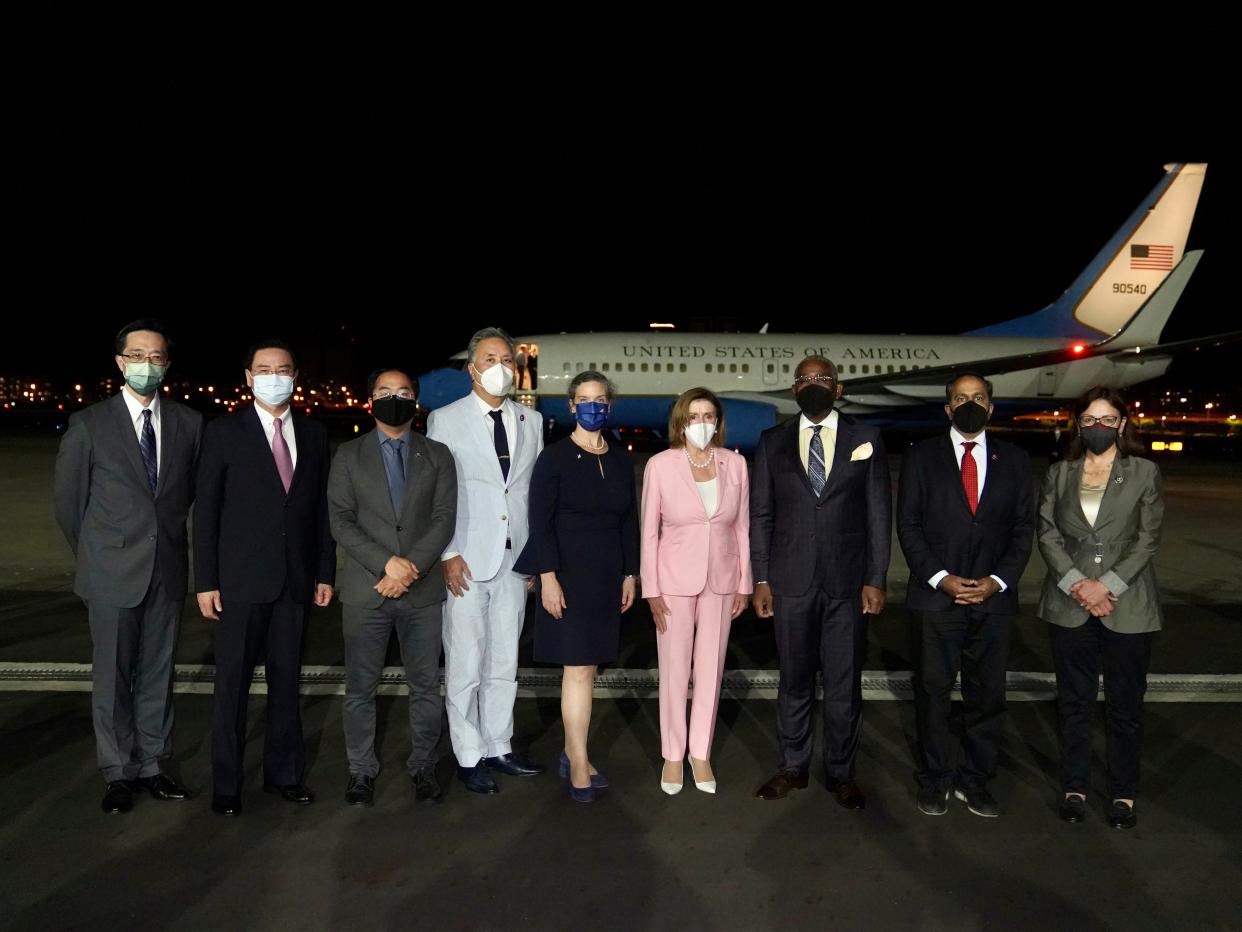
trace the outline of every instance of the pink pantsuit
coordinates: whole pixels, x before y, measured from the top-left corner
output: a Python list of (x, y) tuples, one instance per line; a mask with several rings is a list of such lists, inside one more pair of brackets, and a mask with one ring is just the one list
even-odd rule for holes
[[(692, 662), (696, 685), (689, 727), (689, 754), (699, 760), (709, 760), (735, 594), (752, 592), (749, 539), (749, 480), (745, 458), (729, 450), (716, 448), (717, 500), (713, 515), (708, 516), (696, 486), (684, 448), (672, 448), (649, 459), (643, 481), (641, 574), (643, 598), (662, 597), (669, 610), (666, 632), (657, 635), (660, 686), (659, 693), (663, 758), (675, 761), (685, 758), (687, 746), (686, 705)], [(696, 450), (696, 460), (705, 456)]]

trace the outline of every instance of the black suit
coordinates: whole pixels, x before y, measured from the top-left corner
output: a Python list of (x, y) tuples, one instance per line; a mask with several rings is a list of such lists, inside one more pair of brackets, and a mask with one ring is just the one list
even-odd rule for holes
[(332, 584), (335, 577), (335, 547), (330, 534), (326, 497), (329, 462), (327, 432), (316, 422), (288, 411), (296, 442), (296, 466), (287, 495), (267, 436), (254, 407), (247, 407), (211, 422), (205, 431), (198, 475), (194, 527), (196, 591), (220, 590), (222, 606), (215, 639), (216, 680), (213, 719), (213, 787), (217, 795), (240, 795), (247, 698), (254, 667), (263, 655), (268, 688), (264, 765), (265, 781), (283, 786), (300, 782), (305, 761), (298, 696), (301, 643), (307, 610), (318, 583)]
[(756, 450), (752, 475), (750, 538), (754, 579), (770, 584), (774, 597), (775, 627), (781, 672), (778, 705), (778, 732), (783, 768), (805, 771), (810, 765), (816, 669), (822, 670), (824, 683), (824, 760), (830, 778), (851, 780), (859, 733), (861, 706), (861, 672), (866, 650), (866, 624), (860, 606), (863, 585), (885, 588), (891, 541), (891, 499), (887, 459), (879, 430), (839, 414), (832, 463), (820, 496), (815, 496), (799, 453), (800, 417), (763, 432)]
[[(916, 444), (903, 457), (898, 499), (898, 538), (910, 569), (906, 604), (921, 622), (921, 646), (915, 693), (921, 756), (920, 783), (948, 790), (955, 782), (964, 789), (982, 786), (994, 773), (1005, 711), (1005, 676), (1011, 620), (1018, 608), (1018, 584), (1031, 552), (1034, 525), (1033, 482), (1027, 453), (988, 434), (980, 451), (986, 464), (976, 512), (972, 514), (965, 493), (954, 441), (948, 433)], [(975, 606), (956, 606), (952, 597), (928, 583), (942, 571), (969, 579), (999, 578), (1008, 587)], [(962, 677), (963, 713), (962, 760), (954, 767), (949, 719), (952, 686), (960, 668)]]

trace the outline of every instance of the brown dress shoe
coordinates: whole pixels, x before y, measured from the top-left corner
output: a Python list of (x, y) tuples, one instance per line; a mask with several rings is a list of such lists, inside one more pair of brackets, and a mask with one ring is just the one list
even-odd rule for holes
[(792, 789), (802, 789), (808, 787), (808, 772), (789, 769), (781, 769), (756, 791), (755, 796), (760, 799), (769, 800), (783, 799)]
[(865, 810), (866, 800), (864, 792), (858, 785), (851, 780), (842, 781), (829, 777), (827, 781), (827, 787), (834, 797), (837, 803), (846, 809), (855, 810)]

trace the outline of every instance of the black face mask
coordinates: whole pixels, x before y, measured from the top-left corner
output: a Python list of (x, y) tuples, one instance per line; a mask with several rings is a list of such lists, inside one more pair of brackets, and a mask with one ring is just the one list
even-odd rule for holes
[(1107, 427), (1098, 425), (1080, 430), (1080, 436), (1083, 443), (1090, 452), (1098, 455), (1105, 452), (1116, 443), (1119, 431), (1117, 427)]
[(954, 425), (962, 434), (976, 434), (986, 426), (990, 416), (987, 408), (972, 401), (967, 401), (952, 410), (951, 418)]
[(809, 417), (814, 418), (831, 412), (835, 398), (835, 392), (816, 384), (810, 384), (796, 392), (795, 399), (800, 409)]
[(371, 400), (371, 411), (374, 417), (385, 424), (394, 427), (400, 426), (412, 420), (415, 416), (417, 408), (417, 403), (415, 399), (402, 398), (395, 395)]

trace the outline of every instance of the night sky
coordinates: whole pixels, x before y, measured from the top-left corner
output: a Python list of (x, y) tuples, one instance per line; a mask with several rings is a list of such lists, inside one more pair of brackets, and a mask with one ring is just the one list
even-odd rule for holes
[[(526, 87), (519, 74), (497, 65), (475, 93), (458, 68), (422, 74), (395, 60), (359, 72), (328, 46), (278, 61), (269, 43), (216, 46), (183, 22), (144, 23), (81, 11), (28, 16), (13, 42), (7, 204), (10, 336), (30, 351), (5, 355), (0, 371), (56, 379), (87, 378), (110, 370), (112, 334), (130, 318), (154, 313), (174, 328), (180, 374), (223, 382), (240, 377), (241, 351), (254, 338), (276, 333), (296, 344), (306, 373), (356, 381), (379, 363), (425, 370), (458, 351), (475, 327), (496, 323), (518, 334), (565, 330), (641, 329), (656, 318), (694, 329), (848, 332), (958, 332), (1037, 310), (1056, 298), (1175, 160), (1210, 164), (1188, 247), (1208, 250), (1164, 336), (1175, 339), (1238, 328), (1242, 150), (1235, 139), (1237, 38), (1205, 26), (1144, 37), (1139, 71), (1119, 59), (1094, 61), (1096, 37), (1020, 55), (936, 46), (897, 73), (875, 60), (866, 74), (812, 60), (796, 71), (762, 67), (746, 55), (639, 77), (614, 72), (604, 81), (571, 68)], [(1218, 353), (1201, 378), (1223, 380), (1227, 354)]]

